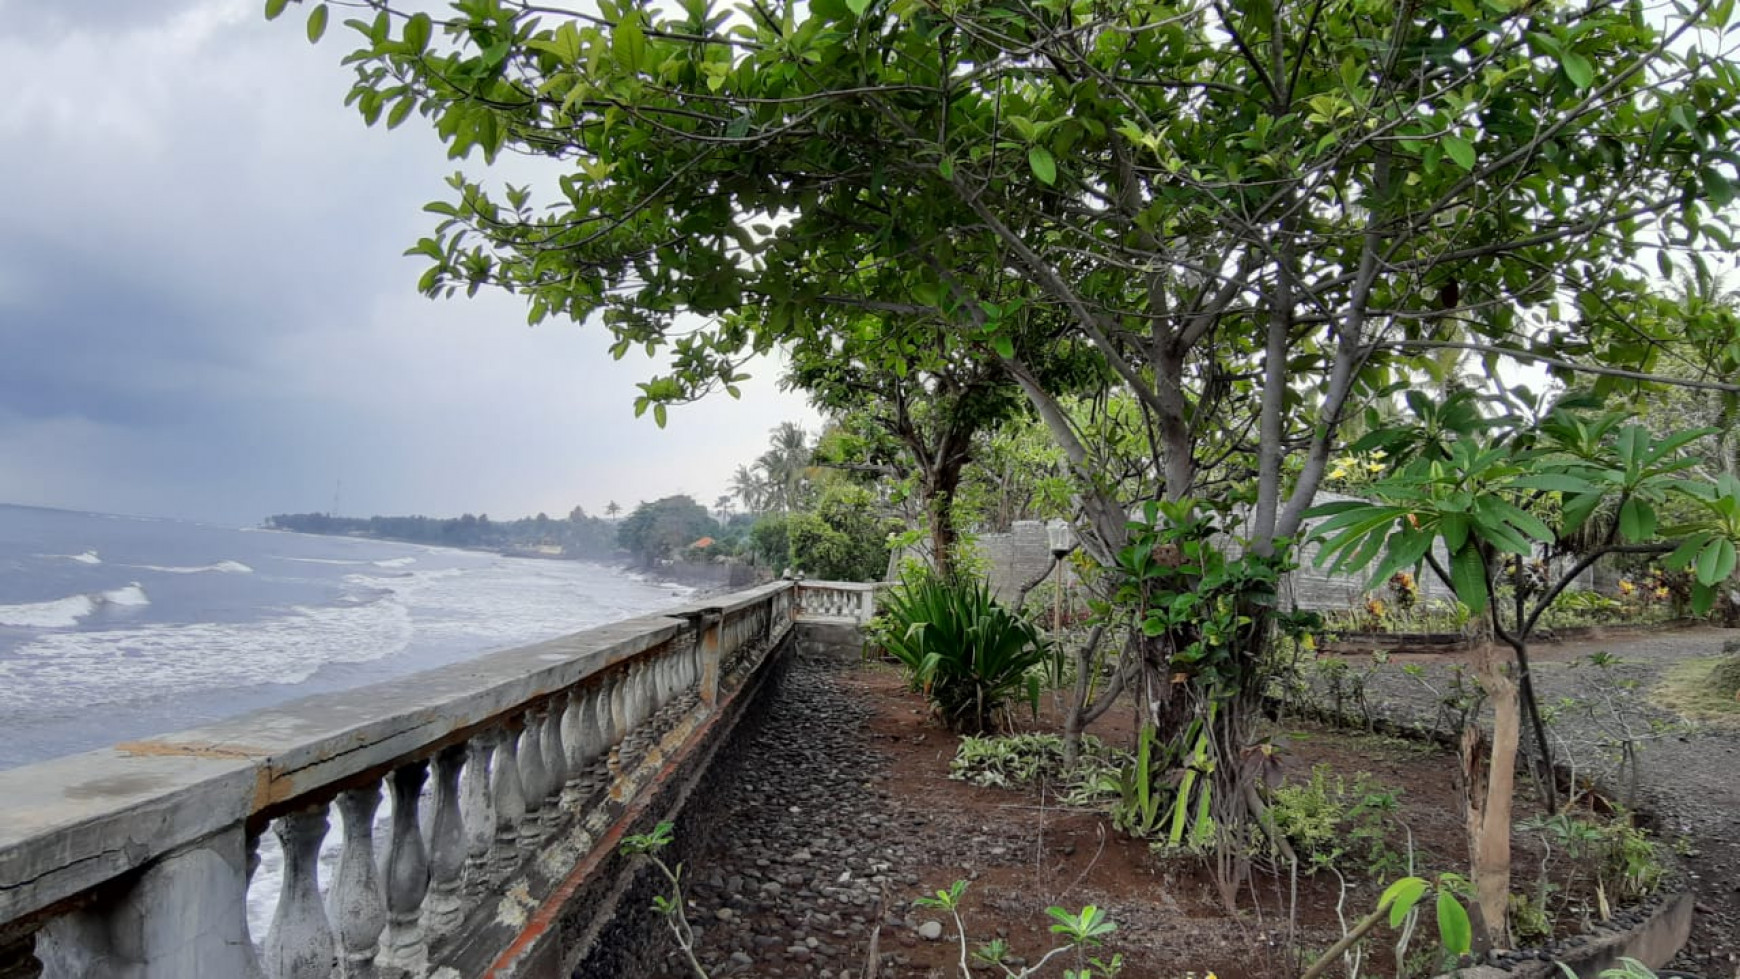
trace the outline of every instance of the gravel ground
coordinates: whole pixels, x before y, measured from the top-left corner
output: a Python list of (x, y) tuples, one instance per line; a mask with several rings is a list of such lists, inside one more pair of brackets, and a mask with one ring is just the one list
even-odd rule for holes
[[(1672, 965), (1714, 979), (1740, 977), (1740, 767), (1740, 728), (1705, 723), (1652, 737), (1641, 745), (1638, 786), (1639, 806), (1651, 816), (1658, 838), (1687, 851), (1679, 860), (1698, 903), (1691, 941)], [(1531, 650), (1538, 697), (1545, 706), (1567, 698), (1581, 705), (1601, 701), (1603, 690), (1614, 691), (1613, 678), (1636, 681), (1634, 689), (1613, 694), (1640, 730), (1647, 730), (1647, 718), (1673, 723), (1680, 719), (1647, 701), (1650, 692), (1672, 665), (1687, 659), (1717, 656), (1735, 631), (1704, 627), (1544, 645)], [(1446, 657), (1393, 658), (1370, 679), (1367, 697), (1375, 712), (1392, 719), (1431, 722), (1438, 709), (1433, 693), (1401, 669), (1407, 661), (1423, 667), (1428, 681), (1442, 687), (1450, 680), (1452, 666)], [(1615, 726), (1608, 711), (1600, 724), (1573, 706), (1555, 722), (1555, 739), (1580, 769), (1611, 772), (1615, 755), (1601, 743)], [(1587, 655), (1608, 652), (1621, 661), (1606, 672), (1587, 665)]]
[[(716, 821), (708, 844), (691, 858), (694, 876), (687, 893), (699, 960), (714, 977), (737, 975), (842, 977), (862, 975), (871, 931), (876, 930), (883, 892), (912, 892), (918, 878), (896, 876), (896, 868), (910, 866), (914, 855), (898, 842), (899, 832), (889, 811), (887, 792), (873, 784), (880, 762), (866, 750), (860, 730), (868, 711), (844, 697), (829, 675), (841, 667), (830, 656), (793, 653), (794, 660), (752, 728), (737, 735), (753, 739), (734, 776), (698, 817)], [(674, 955), (656, 975), (675, 977), (693, 975)], [(890, 976), (906, 957), (890, 955), (886, 967)], [(896, 919), (884, 927), (908, 927)]]

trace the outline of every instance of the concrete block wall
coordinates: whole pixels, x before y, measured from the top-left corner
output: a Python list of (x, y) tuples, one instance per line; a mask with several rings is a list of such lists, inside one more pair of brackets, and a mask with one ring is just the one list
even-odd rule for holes
[[(986, 567), (991, 590), (1000, 600), (1012, 601), (1021, 587), (1045, 572), (1052, 560), (1045, 525), (1037, 521), (1017, 521), (1006, 534), (978, 534), (976, 551)], [(1362, 608), (1369, 596), (1389, 602), (1391, 597), (1382, 582), (1368, 590), (1366, 575), (1332, 574), (1314, 564), (1321, 544), (1312, 543), (1306, 547), (1297, 570), (1289, 575), (1282, 589), (1283, 606), (1322, 611)], [(1453, 600), (1452, 592), (1428, 570), (1417, 578), (1421, 602)], [(1594, 569), (1583, 574), (1573, 588), (1596, 589), (1600, 582)], [(1318, 495), (1316, 504), (1357, 499), (1346, 495), (1325, 492)], [(1434, 556), (1447, 569), (1450, 561), (1441, 544), (1434, 548)], [(1554, 571), (1560, 571), (1571, 562), (1559, 561)], [(1308, 521), (1305, 533), (1319, 521)]]

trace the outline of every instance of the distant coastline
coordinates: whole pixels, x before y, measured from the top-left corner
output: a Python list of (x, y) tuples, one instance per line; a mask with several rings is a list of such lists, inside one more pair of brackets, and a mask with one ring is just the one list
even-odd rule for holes
[(630, 556), (616, 545), (616, 521), (587, 515), (578, 507), (565, 518), (552, 518), (545, 514), (508, 521), (492, 521), (487, 514), (445, 518), (417, 515), (356, 518), (317, 513), (271, 515), (261, 524), (265, 529), (378, 540), (489, 552), (514, 557), (585, 561), (624, 565)]

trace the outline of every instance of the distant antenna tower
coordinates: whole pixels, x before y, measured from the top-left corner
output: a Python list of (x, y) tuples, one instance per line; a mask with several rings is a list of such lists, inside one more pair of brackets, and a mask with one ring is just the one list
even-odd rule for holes
[(335, 490), (331, 510), (328, 515), (330, 517), (337, 517), (340, 510), (340, 498), (342, 486), (342, 479), (335, 481)]

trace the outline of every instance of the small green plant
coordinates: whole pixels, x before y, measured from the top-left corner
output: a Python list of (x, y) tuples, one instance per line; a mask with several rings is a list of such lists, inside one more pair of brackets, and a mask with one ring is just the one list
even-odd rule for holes
[(1518, 823), (1518, 829), (1539, 833), (1544, 842), (1562, 849), (1578, 869), (1573, 872), (1586, 874), (1594, 879), (1597, 908), (1602, 919), (1609, 917), (1610, 903), (1635, 901), (1654, 893), (1660, 885), (1664, 870), (1656, 844), (1645, 830), (1633, 825), (1624, 814), (1610, 820), (1603, 820), (1568, 812), (1563, 812), (1550, 816), (1538, 817)]
[(626, 856), (640, 858), (650, 862), (665, 879), (669, 888), (669, 894), (656, 894), (653, 899), (654, 909), (665, 918), (679, 948), (690, 968), (699, 979), (711, 979), (695, 955), (695, 936), (685, 913), (686, 904), (682, 888), (682, 864), (671, 866), (658, 855), (674, 838), (674, 827), (670, 821), (658, 823), (651, 833), (625, 837), (619, 847), (619, 852)]
[(946, 726), (953, 730), (975, 734), (1007, 727), (1007, 703), (1023, 695), (1037, 714), (1041, 682), (1040, 673), (1047, 668), (1056, 669), (1057, 657), (1037, 626), (995, 601), (982, 581), (923, 574), (909, 577), (887, 595), (875, 640), (906, 669), (911, 687), (924, 693)]
[(1509, 917), (1512, 936), (1521, 944), (1551, 938), (1553, 931), (1552, 919), (1543, 903), (1520, 894), (1512, 893), (1509, 899)]
[(950, 778), (988, 787), (1010, 787), (1045, 782), (1058, 790), (1065, 804), (1073, 806), (1093, 806), (1119, 796), (1119, 776), (1129, 759), (1128, 753), (1109, 746), (1091, 735), (1083, 736), (1076, 765), (1072, 770), (1064, 766), (1064, 742), (1062, 736), (1046, 733), (1027, 733), (1010, 735), (963, 737), (950, 767)]
[[(1200, 852), (1215, 841), (1216, 830), (1211, 811), (1213, 760), (1211, 756), (1208, 730), (1201, 718), (1192, 721), (1181, 740), (1162, 742), (1151, 725), (1144, 725), (1139, 732), (1137, 753), (1117, 779), (1120, 798), (1112, 813), (1114, 827), (1137, 838), (1152, 838), (1158, 851)], [(1212, 725), (1215, 708), (1211, 704), (1207, 720)], [(1181, 756), (1175, 746), (1184, 746)]]
[(1271, 791), (1270, 814), (1276, 828), (1311, 871), (1335, 865), (1345, 856), (1362, 861), (1365, 872), (1373, 877), (1383, 878), (1406, 869), (1406, 857), (1389, 846), (1390, 827), (1399, 811), (1399, 789), (1382, 786), (1365, 773), (1357, 773), (1350, 784), (1325, 764), (1314, 766), (1309, 780), (1279, 786)]
[(915, 906), (946, 912), (953, 919), (960, 948), (959, 967), (962, 979), (974, 979), (971, 969), (973, 963), (996, 966), (1010, 979), (1027, 979), (1038, 976), (1047, 963), (1058, 956), (1073, 953), (1076, 968), (1064, 970), (1065, 979), (1109, 979), (1123, 969), (1121, 955), (1114, 955), (1109, 962), (1089, 957), (1088, 950), (1100, 946), (1103, 939), (1116, 931), (1117, 925), (1098, 907), (1089, 905), (1074, 913), (1058, 906), (1047, 907), (1047, 914), (1054, 920), (1049, 930), (1066, 942), (1050, 950), (1035, 963), (1018, 969), (1009, 962), (1009, 946), (1001, 938), (982, 944), (975, 950), (969, 950), (967, 932), (960, 908), (969, 882), (957, 879), (948, 889), (935, 891), (935, 895), (914, 899)]
[(1373, 912), (1358, 922), (1305, 970), (1300, 979), (1316, 979), (1344, 954), (1348, 952), (1368, 933), (1386, 920), (1399, 934), (1396, 950), (1398, 963), (1405, 962), (1418, 914), (1418, 908), (1426, 896), (1435, 892), (1435, 910), (1440, 942), (1445, 956), (1458, 958), (1469, 953), (1472, 947), (1472, 927), (1470, 917), (1456, 891), (1461, 879), (1444, 874), (1435, 885), (1422, 877), (1408, 876), (1393, 882), (1381, 895)]

